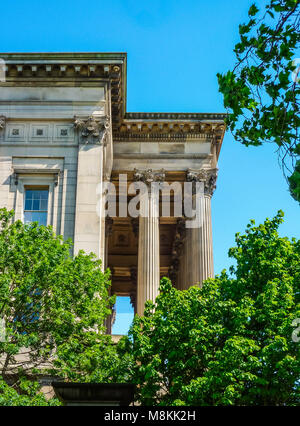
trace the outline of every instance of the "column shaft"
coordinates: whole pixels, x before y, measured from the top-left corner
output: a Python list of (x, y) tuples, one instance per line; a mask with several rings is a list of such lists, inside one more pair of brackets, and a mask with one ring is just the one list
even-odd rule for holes
[(145, 194), (140, 202), (147, 203), (148, 210), (148, 216), (144, 217), (140, 216), (139, 221), (139, 240), (138, 263), (138, 277), (137, 300), (137, 314), (142, 315), (144, 311), (145, 301), (150, 300), (154, 301), (159, 292), (160, 272), (160, 261), (159, 238), (159, 205), (156, 198), (151, 194), (149, 189), (149, 193)]
[(199, 217), (198, 222), (198, 226), (189, 230), (190, 240), (190, 245), (192, 253), (191, 272), (191, 281), (189, 285), (202, 284), (203, 281), (214, 276), (213, 261), (212, 229), (211, 218), (211, 197), (206, 195), (199, 197), (199, 202), (197, 208), (199, 209), (198, 213)]
[(104, 235), (105, 231), (102, 202), (102, 191), (101, 186), (102, 182), (103, 160), (103, 147), (100, 145), (94, 145), (88, 144), (79, 146), (78, 159), (77, 181), (76, 204), (75, 226), (74, 245), (74, 252), (76, 255), (81, 248), (88, 253), (93, 251), (103, 262)]

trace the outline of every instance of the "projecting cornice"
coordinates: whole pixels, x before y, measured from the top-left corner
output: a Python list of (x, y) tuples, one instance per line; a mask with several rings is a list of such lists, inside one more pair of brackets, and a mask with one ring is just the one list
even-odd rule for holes
[(180, 120), (207, 120), (211, 121), (212, 120), (222, 121), (223, 122), (227, 115), (223, 113), (158, 113), (148, 112), (150, 113), (144, 112), (127, 112), (125, 115), (125, 120)]
[(217, 156), (218, 156), (225, 131), (225, 114), (213, 113), (126, 113), (117, 131), (114, 127), (113, 136), (114, 141), (144, 141), (183, 142), (189, 140), (209, 140), (217, 145)]
[(85, 86), (97, 87), (105, 85), (109, 90), (109, 95), (107, 101), (111, 102), (112, 130), (114, 141), (154, 141), (173, 142), (191, 140), (209, 140), (216, 145), (216, 153), (218, 157), (225, 131), (225, 114), (219, 113), (176, 113), (126, 112), (126, 101), (127, 57), (126, 53), (93, 53), (0, 53), (0, 59), (5, 62), (5, 82), (0, 82), (0, 86), (50, 87), (55, 86)]
[(101, 80), (109, 84), (112, 115), (114, 125), (119, 126), (125, 113), (126, 105), (126, 67), (127, 57), (126, 53), (0, 53), (0, 57), (5, 63), (5, 82), (0, 83), (0, 86), (9, 86), (13, 85), (26, 86), (52, 86), (75, 83), (76, 84), (77, 80), (79, 84), (87, 82), (90, 85), (98, 87)]

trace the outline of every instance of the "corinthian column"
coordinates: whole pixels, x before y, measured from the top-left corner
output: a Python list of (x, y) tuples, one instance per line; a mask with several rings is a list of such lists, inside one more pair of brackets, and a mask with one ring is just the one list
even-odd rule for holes
[[(193, 195), (193, 203), (196, 208), (196, 219), (193, 227), (187, 230), (186, 239), (186, 243), (188, 248), (187, 253), (189, 257), (190, 271), (189, 275), (186, 280), (186, 288), (197, 284), (202, 285), (203, 281), (214, 276), (213, 257), (212, 227), (211, 218), (211, 198), (216, 185), (217, 169), (194, 171), (189, 170), (187, 174), (187, 181), (194, 182)], [(199, 187), (203, 190), (197, 194), (195, 190), (197, 181), (203, 184)]]
[(155, 172), (151, 170), (139, 171), (135, 170), (134, 178), (136, 182), (144, 182), (144, 190), (140, 197), (139, 235), (138, 246), (138, 264), (137, 287), (137, 315), (143, 315), (145, 303), (148, 300), (154, 301), (159, 292), (160, 272), (159, 222), (159, 200), (158, 183), (163, 181), (165, 176), (163, 171)]

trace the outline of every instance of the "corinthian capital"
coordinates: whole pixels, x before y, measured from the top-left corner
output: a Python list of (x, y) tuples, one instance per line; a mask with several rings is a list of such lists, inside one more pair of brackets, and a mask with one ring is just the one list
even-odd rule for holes
[(146, 184), (147, 186), (151, 186), (152, 182), (162, 183), (165, 179), (165, 173), (164, 169), (162, 169), (158, 171), (154, 171), (151, 169), (144, 170), (140, 170), (134, 169), (134, 181), (140, 181)]
[(187, 181), (190, 182), (203, 182), (204, 184), (204, 191), (205, 195), (207, 195), (212, 196), (215, 189), (216, 189), (216, 185), (217, 175), (218, 169), (207, 169), (197, 170), (197, 171), (189, 169), (187, 172)]
[(75, 129), (79, 132), (80, 136), (80, 142), (83, 143), (102, 144), (106, 145), (106, 140), (107, 134), (110, 128), (110, 122), (109, 117), (104, 117), (98, 118), (92, 116), (87, 118), (78, 117), (74, 116), (74, 125)]
[(4, 130), (6, 123), (6, 117), (4, 116), (0, 116), (0, 130)]

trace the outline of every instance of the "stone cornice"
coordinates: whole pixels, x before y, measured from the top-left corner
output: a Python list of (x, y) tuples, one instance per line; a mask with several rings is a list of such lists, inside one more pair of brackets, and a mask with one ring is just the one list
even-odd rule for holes
[(75, 80), (82, 84), (86, 82), (99, 86), (99, 80), (104, 80), (109, 84), (113, 125), (119, 127), (125, 113), (126, 97), (126, 69), (127, 57), (126, 53), (0, 53), (0, 57), (5, 63), (6, 74), (5, 75), (7, 81), (0, 83), (0, 86), (22, 84), (27, 82), (31, 85), (38, 85), (46, 83), (50, 86), (55, 85), (63, 81), (67, 83)]
[[(225, 130), (225, 124), (223, 118), (217, 121), (213, 120), (209, 121), (208, 116), (211, 114), (178, 114), (178, 118), (164, 120), (160, 119), (158, 114), (157, 121), (153, 116), (151, 119), (131, 120), (123, 120), (118, 130), (114, 130), (113, 135), (114, 141), (146, 141), (183, 142), (189, 140), (198, 140), (202, 139), (214, 141), (219, 145), (223, 138)], [(191, 116), (197, 116), (197, 120), (189, 118)], [(140, 113), (141, 117), (148, 114)], [(183, 116), (187, 119), (179, 118)], [(219, 116), (225, 116), (220, 113)], [(169, 114), (172, 116), (175, 114)], [(151, 113), (150, 115), (155, 115)], [(201, 120), (202, 115), (203, 119)]]
[(7, 63), (43, 63), (46, 61), (51, 63), (68, 62), (70, 63), (75, 62), (81, 62), (85, 63), (92, 62), (96, 61), (100, 63), (116, 63), (120, 64), (127, 60), (127, 52), (0, 52), (0, 57)]
[(169, 113), (137, 112), (126, 112), (124, 119), (127, 120), (167, 120), (198, 120), (196, 121), (203, 120), (210, 120), (208, 121), (215, 120), (221, 121), (223, 122), (227, 115), (223, 113)]
[(184, 142), (188, 140), (197, 140), (202, 139), (206, 140), (208, 139), (212, 139), (216, 136), (212, 133), (175, 133), (177, 132), (171, 133), (157, 133), (153, 132), (145, 133), (141, 132), (137, 133), (125, 132), (114, 132), (113, 137), (114, 141), (122, 142), (133, 141), (141, 141), (145, 142), (149, 141), (164, 142)]
[(216, 151), (218, 157), (225, 131), (225, 121), (226, 114), (220, 113), (174, 113), (126, 112), (126, 89), (127, 57), (126, 53), (81, 52), (83, 53), (0, 53), (0, 58), (5, 62), (6, 74), (6, 81), (0, 83), (0, 87), (5, 85), (10, 86), (21, 85), (40, 86), (71, 85), (76, 84), (80, 85), (99, 86), (99, 84), (107, 84), (109, 89), (111, 105), (113, 139), (119, 141), (139, 140), (144, 141), (171, 141), (171, 142), (200, 139), (205, 135), (206, 139), (211, 138), (217, 144)]

